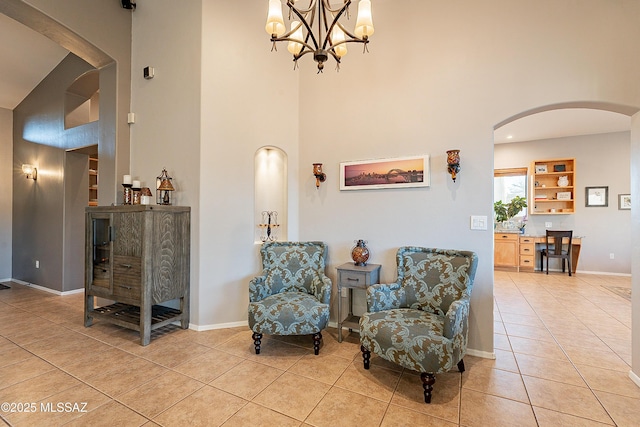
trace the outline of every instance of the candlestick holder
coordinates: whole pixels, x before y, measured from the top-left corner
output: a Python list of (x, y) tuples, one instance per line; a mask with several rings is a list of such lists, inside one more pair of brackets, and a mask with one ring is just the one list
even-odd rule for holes
[(122, 184), (124, 188), (123, 191), (123, 204), (126, 205), (131, 205), (132, 203), (132, 199), (133, 195), (132, 186), (131, 184)]

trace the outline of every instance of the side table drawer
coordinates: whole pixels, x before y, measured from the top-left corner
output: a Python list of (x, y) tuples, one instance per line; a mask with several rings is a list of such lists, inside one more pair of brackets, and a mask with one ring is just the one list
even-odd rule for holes
[(365, 288), (367, 284), (367, 274), (359, 272), (349, 271), (341, 271), (339, 277), (339, 286), (345, 286), (355, 288)]

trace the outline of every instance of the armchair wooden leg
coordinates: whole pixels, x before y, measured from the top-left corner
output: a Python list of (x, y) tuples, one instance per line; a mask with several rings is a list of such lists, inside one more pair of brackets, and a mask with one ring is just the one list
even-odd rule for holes
[(361, 346), (361, 350), (363, 358), (364, 365), (364, 369), (367, 369), (367, 371), (370, 367), (370, 351), (364, 348), (364, 346)]
[(458, 362), (457, 366), (459, 370), (461, 373), (465, 371), (465, 368), (463, 359), (462, 359)]
[(319, 354), (320, 344), (320, 342), (322, 338), (322, 334), (320, 332), (313, 334), (314, 348), (314, 354), (317, 355)]
[(261, 344), (261, 339), (263, 335), (259, 333), (255, 333), (255, 331), (252, 336), (253, 340), (254, 340), (255, 352), (256, 354), (260, 354)]
[(433, 389), (433, 385), (435, 382), (435, 375), (432, 373), (421, 373), (421, 379), (423, 384), (424, 394), (425, 403), (431, 403), (431, 398)]

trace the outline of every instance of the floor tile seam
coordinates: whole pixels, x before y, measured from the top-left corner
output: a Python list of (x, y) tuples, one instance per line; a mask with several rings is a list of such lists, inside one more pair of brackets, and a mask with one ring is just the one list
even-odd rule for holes
[(523, 387), (525, 390), (527, 397), (527, 401), (525, 402), (512, 397), (508, 397), (504, 395), (497, 394), (486, 390), (481, 390), (463, 385), (461, 385), (460, 390), (460, 395), (462, 392), (462, 390), (468, 390), (483, 394), (500, 398), (521, 403), (527, 405), (531, 406), (531, 400), (527, 389), (523, 379), (521, 374), (520, 375)]
[[(560, 383), (561, 384), (582, 388), (586, 388), (596, 400), (599, 404), (601, 408), (607, 415), (612, 422), (612, 426), (617, 424), (613, 421), (613, 418), (602, 402), (598, 397), (595, 391), (588, 383), (585, 377), (579, 371), (575, 366), (572, 362), (572, 364), (584, 382), (586, 387), (577, 386), (572, 384)], [(577, 416), (581, 418), (585, 418), (592, 421), (601, 422), (595, 419), (577, 415), (565, 412), (561, 412), (568, 415)], [(549, 381), (558, 382), (556, 381), (542, 378), (538, 378), (544, 381)], [(551, 408), (546, 408), (542, 406), (536, 406), (543, 409), (554, 410)], [(538, 377), (534, 377), (530, 376), (528, 377), (534, 378)], [(533, 407), (534, 405), (530, 405)], [(526, 389), (526, 382), (525, 387)]]
[(173, 404), (169, 407), (157, 414), (153, 418), (149, 419), (154, 423), (164, 427), (164, 424), (157, 420), (158, 417), (167, 412), (197, 392), (201, 390), (206, 387), (214, 388), (219, 391), (234, 397), (241, 399), (244, 403), (239, 409), (229, 416), (222, 422), (221, 426), (234, 416), (241, 410), (248, 405), (250, 401), (244, 398), (206, 383), (205, 385), (192, 393), (189, 394)]
[[(616, 351), (605, 341), (601, 338), (599, 334), (593, 330), (593, 329), (583, 322), (578, 318), (575, 318), (586, 328), (605, 346), (614, 353), (620, 357)], [(548, 331), (553, 335), (554, 339), (557, 343), (562, 349), (565, 354), (566, 354), (566, 352), (563, 345), (559, 342), (553, 333), (547, 328)], [(621, 358), (623, 361), (624, 363), (624, 359)], [(568, 353), (567, 356), (568, 358)]]
[(262, 392), (255, 396), (249, 401), (248, 400), (247, 405), (249, 402), (261, 407), (292, 419), (301, 423), (300, 425), (303, 425), (309, 416), (316, 408), (318, 404), (326, 395), (330, 389), (330, 386), (322, 396), (313, 408), (305, 416), (303, 420), (301, 420), (291, 415), (274, 408), (268, 406), (255, 400)]
[(346, 369), (341, 372), (334, 381), (330, 383), (320, 379), (301, 373), (290, 371), (289, 369), (293, 368), (293, 366), (292, 366), (285, 372), (292, 375), (296, 375), (303, 378), (316, 381), (321, 383), (330, 387), (334, 387), (337, 382), (344, 373)]
[[(611, 420), (611, 424), (606, 424), (601, 421), (590, 418), (583, 416), (565, 412), (559, 411), (555, 409), (550, 408), (546, 408), (542, 406), (535, 405), (531, 405), (535, 416), (536, 413), (535, 408), (541, 409), (559, 414), (568, 416), (592, 422), (595, 422), (604, 425), (618, 426), (607, 411), (607, 414)], [(537, 415), (536, 418), (537, 421)]]
[(555, 379), (548, 378), (536, 376), (534, 375), (525, 374), (521, 374), (522, 379), (525, 386), (526, 388), (526, 384), (524, 381), (525, 377), (545, 381), (549, 381), (555, 383), (564, 385), (577, 387), (585, 389), (589, 389), (590, 388), (584, 378), (583, 378), (581, 374), (580, 376), (583, 381), (583, 385), (580, 385), (566, 382)]
[(388, 401), (383, 400), (363, 393), (352, 389), (347, 388), (338, 384), (330, 385), (330, 388), (334, 388), (334, 387), (345, 391), (357, 394), (364, 397), (378, 401), (384, 404), (389, 404), (393, 398), (394, 395), (397, 390), (398, 385), (400, 381), (400, 377), (399, 376), (395, 384), (392, 392), (391, 390), (391, 394)]
[(157, 414), (150, 416), (146, 415), (132, 407), (120, 399), (120, 397), (126, 394), (135, 389), (135, 388), (119, 394), (118, 396), (112, 398), (112, 400), (145, 417), (149, 421), (153, 421), (153, 419), (171, 408), (176, 405), (183, 400), (192, 395), (198, 391), (204, 388), (207, 384), (200, 382), (200, 383), (198, 388), (177, 401)]

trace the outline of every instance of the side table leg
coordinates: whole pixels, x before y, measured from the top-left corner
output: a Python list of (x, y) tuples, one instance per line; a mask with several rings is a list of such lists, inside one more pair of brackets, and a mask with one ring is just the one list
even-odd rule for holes
[(338, 286), (338, 320), (337, 324), (338, 330), (338, 342), (341, 343), (342, 341), (342, 320), (343, 322), (342, 315), (342, 299), (341, 286)]

